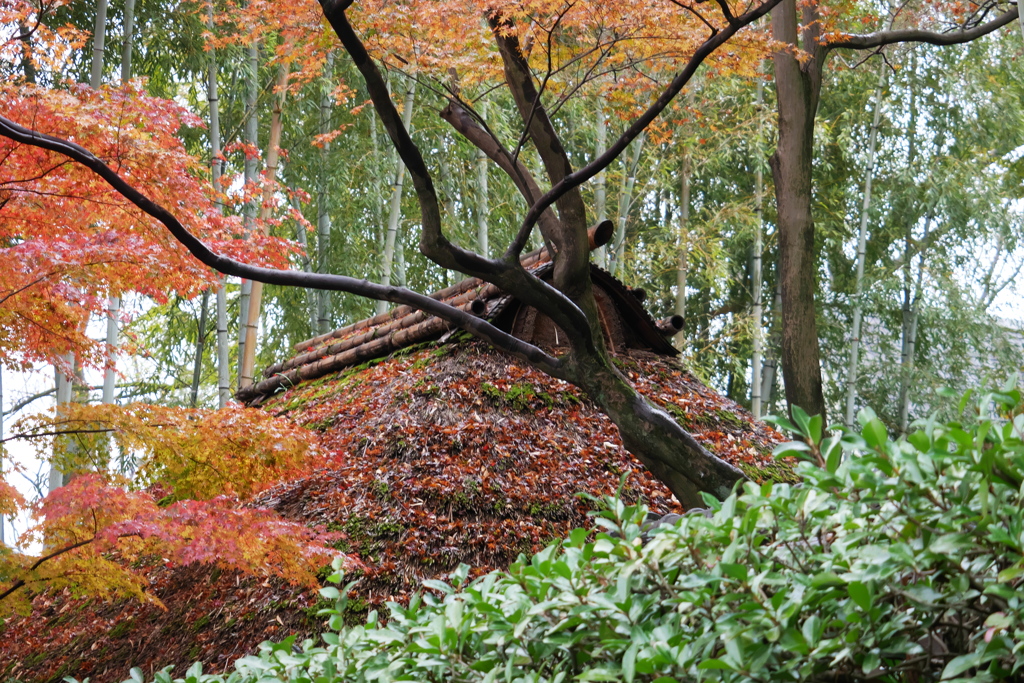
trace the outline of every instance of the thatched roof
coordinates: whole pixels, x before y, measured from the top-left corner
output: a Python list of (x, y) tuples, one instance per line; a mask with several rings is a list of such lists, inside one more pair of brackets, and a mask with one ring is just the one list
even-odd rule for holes
[[(454, 330), (447, 322), (407, 306), (400, 306), (390, 311), (297, 344), (294, 357), (273, 364), (263, 371), (264, 379), (240, 390), (237, 397), (247, 404), (258, 405), (271, 395), (288, 388), (441, 336)], [(681, 319), (674, 317), (660, 323), (655, 322), (642, 305), (643, 290), (631, 290), (607, 272), (592, 265), (591, 274), (609, 341), (614, 349), (644, 349), (673, 357), (679, 352), (664, 338), (682, 327)], [(470, 278), (433, 293), (429, 297), (493, 322), (517, 336), (542, 335), (543, 322), (536, 319), (536, 312), (527, 314), (513, 297), (506, 294), (494, 285), (475, 278)], [(546, 248), (525, 255), (521, 262), (528, 271), (542, 279), (550, 277), (553, 265)], [(606, 223), (590, 229), (591, 248), (607, 241), (608, 235), (602, 231)], [(540, 343), (557, 344), (558, 329), (553, 329), (555, 339), (530, 339)]]

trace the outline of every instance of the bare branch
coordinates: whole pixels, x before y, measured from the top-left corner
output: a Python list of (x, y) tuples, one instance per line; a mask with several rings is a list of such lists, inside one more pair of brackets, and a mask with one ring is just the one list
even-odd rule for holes
[[(27, 569), (26, 574), (29, 574), (37, 569), (44, 563), (78, 548), (89, 544), (95, 541), (96, 537), (93, 537), (68, 545), (40, 558)], [(26, 581), (23, 577), (14, 581), (12, 585), (2, 592), (0, 592), (0, 602), (19, 589), (26, 585)]]
[(390, 97), (384, 78), (344, 14), (344, 10), (351, 4), (350, 0), (322, 0), (321, 5), (326, 17), (366, 83), (371, 99), (395, 148), (411, 177), (419, 204), (422, 222), (420, 249), (424, 254), (443, 267), (472, 274), (487, 272), (499, 273), (511, 267), (499, 261), (490, 260), (455, 245), (443, 234), (439, 202), (429, 171), (418, 148), (403, 125), (401, 117)]
[(60, 430), (37, 432), (28, 432), (16, 433), (2, 439), (0, 439), (0, 443), (21, 439), (39, 438), (43, 437), (84, 434), (101, 433), (109, 433), (115, 431), (110, 428), (98, 428), (96, 429), (84, 429)]
[[(492, 260), (454, 245), (445, 237), (441, 228), (439, 203), (427, 168), (420, 152), (406, 130), (388, 92), (382, 76), (344, 14), (344, 10), (352, 3), (348, 0), (321, 0), (325, 15), (366, 82), (374, 107), (381, 118), (395, 148), (410, 174), (419, 200), (422, 223), (420, 249), (423, 254), (443, 267), (481, 278), (516, 296), (525, 304), (543, 312), (567, 333), (576, 335), (586, 344), (593, 344), (593, 334), (586, 316), (563, 292), (526, 272), (515, 257)], [(475, 319), (465, 319), (463, 323), (453, 323), (472, 333)], [(544, 360), (548, 364), (555, 359), (531, 346)], [(400, 301), (383, 295), (361, 294), (372, 298)], [(432, 311), (403, 299), (402, 302), (432, 313)], [(498, 348), (506, 348), (505, 344), (498, 343)], [(580, 244), (586, 244), (585, 233)], [(584, 234), (587, 225), (581, 222)], [(387, 288), (394, 295), (396, 288)], [(534, 363), (540, 370), (545, 366)], [(430, 299), (417, 294), (422, 300)], [(449, 320), (443, 314), (437, 316)]]
[[(551, 183), (555, 185), (572, 172), (572, 167), (565, 149), (540, 99), (540, 94), (534, 85), (532, 74), (517, 37), (509, 32), (512, 27), (508, 20), (492, 15), (489, 20), (504, 67), (506, 82), (529, 134), (540, 156)], [(580, 192), (570, 190), (558, 196), (558, 207), (561, 224), (559, 234), (552, 236), (551, 242), (561, 257), (580, 243), (580, 235), (574, 232), (586, 230), (586, 212)], [(517, 259), (525, 244), (533, 224), (522, 227), (504, 256), (508, 260)], [(574, 253), (572, 257), (577, 270), (584, 268), (589, 260), (589, 254)]]
[(969, 29), (956, 30), (944, 33), (912, 29), (893, 30), (861, 35), (847, 35), (842, 38), (828, 42), (824, 47), (825, 50), (841, 48), (864, 50), (897, 43), (918, 42), (941, 46), (945, 46), (969, 42), (995, 31), (1017, 19), (1018, 15), (1018, 8), (1014, 7), (992, 20)]
[[(452, 125), (452, 127), (497, 164), (511, 179), (526, 200), (528, 206), (532, 206), (542, 193), (533, 176), (521, 161), (514, 157), (492, 134), (476, 123), (466, 110), (456, 102), (451, 101), (447, 107), (439, 113), (441, 117)], [(539, 226), (546, 239), (550, 240), (558, 226), (558, 219), (550, 208), (540, 216)]]
[(520, 233), (536, 223), (540, 214), (567, 193), (588, 181), (610, 165), (626, 148), (643, 131), (661, 114), (689, 81), (706, 58), (742, 28), (751, 24), (772, 10), (782, 0), (767, 0), (763, 4), (736, 18), (735, 22), (709, 38), (699, 46), (684, 68), (677, 75), (652, 105), (629, 126), (623, 133), (606, 151), (584, 167), (567, 175), (554, 185), (530, 210), (524, 219)]

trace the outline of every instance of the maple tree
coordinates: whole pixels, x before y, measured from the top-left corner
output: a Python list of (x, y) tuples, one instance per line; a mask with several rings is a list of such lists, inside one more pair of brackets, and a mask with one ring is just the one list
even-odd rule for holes
[[(241, 263), (204, 243), (175, 215), (82, 146), (3, 119), (0, 132), (13, 140), (68, 156), (96, 173), (136, 206), (163, 223), (198, 259), (222, 272), (263, 282), (345, 291), (415, 307), (460, 326), (551, 375), (578, 385), (607, 412), (620, 429), (625, 443), (688, 507), (701, 505), (701, 490), (722, 498), (744, 474), (714, 456), (666, 414), (641, 397), (613, 363), (602, 334), (589, 277), (588, 216), (579, 187), (618, 157), (667, 107), (706, 59), (735, 35), (768, 12), (774, 2), (735, 7), (722, 0), (715, 11), (693, 4), (634, 12), (618, 5), (606, 12), (597, 8), (543, 3), (527, 12), (519, 5), (409, 5), (410, 12), (372, 4), (354, 10), (358, 19), (381, 22), (366, 29), (390, 49), (405, 42), (423, 61), (425, 71), (436, 65), (485, 64), (479, 71), (466, 70), (467, 88), (473, 73), (499, 75), (521, 118), (520, 139), (512, 152), (488, 131), (456, 89), (451, 90), (444, 118), (510, 176), (528, 205), (515, 238), (500, 258), (488, 258), (453, 244), (442, 231), (440, 205), (427, 164), (401, 121), (379, 69), (347, 17), (348, 3), (323, 3), (323, 12), (364, 80), (374, 106), (412, 180), (418, 200), (422, 225), (420, 250), (439, 265), (489, 281), (547, 315), (566, 333), (570, 348), (561, 357), (524, 342), (473, 316), (411, 291), (336, 275), (290, 272)], [(575, 172), (542, 96), (548, 84), (556, 91), (564, 87), (567, 96), (612, 54), (626, 62), (647, 59), (649, 46), (666, 50), (682, 63), (667, 88), (652, 100), (603, 154)], [(536, 226), (555, 258), (553, 281), (550, 285), (525, 271), (518, 259)], [(531, 141), (552, 186), (543, 195), (538, 182), (518, 157), (521, 145)], [(545, 78), (539, 90), (533, 78), (531, 60), (552, 75), (568, 69), (582, 69), (578, 84)], [(644, 42), (643, 35), (657, 25), (667, 29), (668, 41)], [(450, 55), (452, 45), (464, 45), (465, 49)], [(737, 56), (724, 52), (723, 66)], [(481, 27), (467, 35), (465, 26)], [(547, 45), (531, 53), (531, 46)]]
[[(160, 557), (167, 565), (201, 563), (313, 585), (317, 571), (338, 552), (329, 546), (334, 537), (249, 503), (258, 492), (302, 470), (314, 453), (308, 432), (266, 413), (236, 407), (214, 411), (139, 405), (102, 405), (67, 405), (49, 415), (28, 417), (17, 424), (15, 438), (29, 438), (42, 442), (39, 450), (52, 451), (62, 471), (73, 474), (69, 484), (54, 490), (43, 500), (30, 506), (7, 484), (0, 485), (0, 512), (10, 515), (27, 506), (37, 522), (17, 540), (22, 549), (41, 543), (43, 550), (38, 558), (18, 551), (15, 547), (0, 547), (0, 611), (27, 609), (29, 598), (41, 590), (68, 588), (73, 595), (134, 597), (147, 602), (157, 599), (146, 590), (145, 558)], [(123, 476), (110, 473), (105, 465), (110, 438), (140, 460), (134, 487)], [(75, 449), (54, 447), (49, 441), (58, 436), (74, 439)]]
[(159, 604), (159, 600), (146, 590), (147, 578), (142, 569), (156, 558), (168, 565), (202, 563), (264, 576), (277, 576), (309, 586), (316, 585), (316, 572), (338, 552), (324, 544), (329, 539), (302, 525), (289, 522), (266, 510), (241, 507), (232, 499), (222, 495), (206, 501), (179, 501), (165, 507), (158, 505), (152, 493), (127, 490), (99, 473), (88, 473), (74, 478), (70, 483), (50, 493), (36, 510), (37, 524), (20, 540), (24, 543), (40, 542), (43, 546), (41, 557), (27, 555), (5, 545), (0, 551), (0, 613), (12, 611), (28, 612), (31, 598), (42, 589), (68, 589), (74, 596), (129, 597)]

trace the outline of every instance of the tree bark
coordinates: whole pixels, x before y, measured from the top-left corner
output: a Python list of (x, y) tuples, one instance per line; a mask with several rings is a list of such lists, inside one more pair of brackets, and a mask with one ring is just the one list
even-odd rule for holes
[(779, 251), (778, 271), (782, 300), (782, 357), (783, 375), (789, 406), (798, 405), (809, 414), (825, 415), (814, 299), (816, 271), (812, 209), (812, 174), (814, 123), (819, 101), (824, 60), (830, 51), (838, 48), (867, 50), (904, 42), (922, 42), (939, 46), (966, 43), (999, 29), (1018, 18), (1018, 8), (1013, 8), (984, 24), (941, 33), (914, 29), (882, 31), (864, 35), (842, 35), (822, 41), (816, 4), (802, 2), (799, 16), (796, 0), (782, 0), (772, 11), (773, 38), (784, 47), (773, 53), (779, 118), (777, 149), (771, 160), (777, 202)]
[(763, 80), (759, 77), (756, 84), (755, 101), (755, 114), (757, 120), (753, 159), (755, 174), (755, 189), (754, 196), (756, 216), (752, 249), (751, 287), (752, 299), (751, 311), (752, 325), (751, 391), (751, 412), (758, 421), (762, 416), (762, 394), (761, 390), (763, 343), (763, 283), (763, 213), (764, 193), (763, 170), (763, 138), (762, 121), (763, 99)]
[[(778, 268), (782, 302), (782, 341), (781, 356), (787, 401), (790, 407), (799, 406), (811, 415), (825, 415), (814, 293), (816, 280), (816, 261), (814, 224), (811, 211), (814, 122), (820, 94), (822, 49), (819, 40), (816, 17), (812, 6), (804, 5), (804, 17), (798, 18), (796, 0), (782, 0), (772, 12), (773, 39), (786, 46), (773, 54), (779, 118), (777, 149), (771, 160), (777, 204), (779, 253)], [(809, 55), (802, 65), (795, 52), (800, 48), (797, 32), (801, 19), (805, 25), (802, 48)]]

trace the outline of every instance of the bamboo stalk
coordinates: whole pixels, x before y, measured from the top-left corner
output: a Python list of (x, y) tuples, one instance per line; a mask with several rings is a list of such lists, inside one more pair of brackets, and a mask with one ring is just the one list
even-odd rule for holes
[(755, 419), (759, 420), (762, 416), (761, 389), (761, 374), (763, 337), (762, 332), (763, 305), (762, 294), (763, 211), (764, 194), (762, 140), (763, 80), (759, 77), (756, 84), (755, 107), (755, 114), (757, 121), (754, 155), (755, 179), (755, 207), (756, 221), (754, 229), (752, 275), (752, 305), (751, 309), (752, 325), (751, 390), (751, 411)]
[[(606, 99), (603, 94), (599, 94), (597, 100), (596, 125), (596, 146), (594, 159), (606, 152), (607, 142), (607, 116), (605, 111)], [(607, 218), (606, 181), (606, 173), (604, 169), (595, 177), (594, 201), (598, 224), (602, 222)], [(595, 261), (600, 268), (607, 268), (607, 257), (606, 250), (602, 247), (595, 252)]]
[(885, 76), (885, 63), (881, 62), (879, 70), (879, 75), (875, 93), (875, 107), (872, 126), (869, 137), (868, 165), (866, 171), (861, 217), (858, 238), (856, 276), (853, 317), (851, 335), (851, 348), (847, 384), (845, 422), (848, 427), (853, 427), (855, 405), (862, 317), (862, 306), (861, 302), (866, 254), (867, 226), (871, 201), (872, 178), (875, 162), (877, 131), (880, 119), (881, 101)]
[[(385, 236), (381, 281), (384, 286), (392, 285), (392, 267), (394, 258), (395, 244), (398, 239), (398, 226), (401, 216), (401, 199), (406, 167), (399, 159), (392, 189), (389, 218)], [(403, 123), (406, 130), (410, 130), (415, 92), (415, 80), (410, 79), (404, 100)], [(386, 312), (389, 304), (387, 301), (377, 301), (376, 312), (381, 315)]]
[[(282, 126), (282, 109), (289, 73), (287, 63), (280, 63), (275, 86), (276, 94), (271, 122), (270, 135), (267, 152), (265, 184), (260, 218), (265, 231), (273, 203), (274, 188), (273, 184), (276, 178), (279, 163)], [(252, 384), (254, 376), (255, 352), (260, 312), (263, 282), (252, 282), (245, 332), (245, 345), (239, 380), (240, 388)]]

